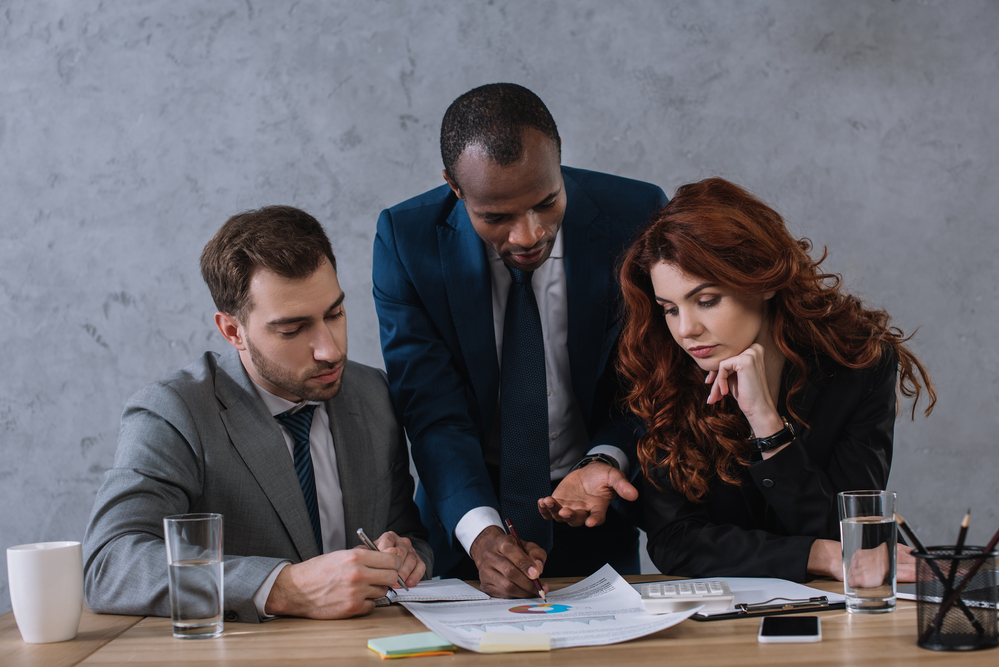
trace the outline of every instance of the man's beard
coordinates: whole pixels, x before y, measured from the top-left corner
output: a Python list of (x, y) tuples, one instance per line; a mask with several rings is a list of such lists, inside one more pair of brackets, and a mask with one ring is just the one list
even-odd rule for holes
[(341, 389), (343, 378), (343, 373), (334, 383), (310, 387), (305, 382), (314, 376), (346, 364), (346, 351), (338, 364), (320, 362), (297, 377), (290, 371), (275, 364), (258, 350), (247, 337), (246, 342), (252, 363), (258, 374), (269, 383), (303, 400), (314, 401), (326, 401), (337, 395)]

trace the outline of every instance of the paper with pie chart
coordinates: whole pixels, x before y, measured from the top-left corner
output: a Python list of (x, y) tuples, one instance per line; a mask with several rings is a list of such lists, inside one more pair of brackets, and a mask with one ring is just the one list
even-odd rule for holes
[(700, 607), (673, 614), (653, 615), (644, 610), (640, 594), (609, 565), (605, 565), (593, 575), (571, 586), (548, 594), (547, 599), (511, 600), (493, 598), (485, 601), (421, 603), (409, 602), (401, 603), (431, 630), (456, 645), (476, 652), (483, 632), (518, 633), (549, 633), (552, 649), (617, 643), (651, 634), (675, 625), (696, 612)]

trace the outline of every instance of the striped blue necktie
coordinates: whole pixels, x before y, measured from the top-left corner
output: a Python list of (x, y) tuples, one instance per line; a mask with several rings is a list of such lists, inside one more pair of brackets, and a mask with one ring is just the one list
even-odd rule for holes
[(542, 518), (537, 508), (537, 499), (551, 495), (548, 402), (543, 333), (537, 304), (531, 283), (532, 273), (507, 267), (513, 277), (506, 308), (503, 337), (500, 406), (500, 503), (502, 511), (515, 525), (520, 536), (550, 552), (552, 542), (552, 524)]
[(319, 553), (323, 554), (323, 544), (313, 465), (310, 450), (310, 434), (314, 411), (317, 406), (313, 404), (306, 405), (296, 413), (285, 412), (274, 416), (291, 432), (294, 445), (293, 459)]

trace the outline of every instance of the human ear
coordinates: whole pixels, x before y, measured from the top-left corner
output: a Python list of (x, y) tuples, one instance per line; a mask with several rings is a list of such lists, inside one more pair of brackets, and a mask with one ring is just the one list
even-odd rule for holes
[(776, 292), (777, 291), (770, 291), (763, 293), (763, 300), (766, 301), (771, 299), (775, 296)]
[(463, 199), (460, 189), (458, 185), (449, 175), (445, 168), (442, 172), (443, 177), (454, 193), (459, 199)]
[(241, 351), (246, 349), (245, 340), (241, 325), (235, 317), (229, 314), (218, 311), (214, 317), (216, 325), (220, 332), (234, 348)]

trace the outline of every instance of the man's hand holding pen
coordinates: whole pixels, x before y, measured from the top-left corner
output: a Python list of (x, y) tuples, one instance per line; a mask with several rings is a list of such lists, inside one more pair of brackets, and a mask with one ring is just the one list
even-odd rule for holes
[(398, 582), (400, 586), (406, 588), (417, 585), (422, 578), (426, 571), (426, 565), (419, 556), (409, 539), (398, 535), (392, 531), (385, 531), (374, 543), (378, 551), (385, 553), (393, 553), (401, 559), (402, 563), (398, 570)]
[[(486, 528), (477, 536), (472, 545), (469, 554), (478, 568), (481, 590), (493, 597), (508, 598), (528, 598), (537, 597), (538, 593), (534, 583), (542, 574), (547, 555), (541, 547), (532, 542), (526, 542), (522, 549), (516, 538), (508, 534), (499, 526), (493, 525)], [(548, 589), (546, 584), (541, 585), (546, 593)]]

